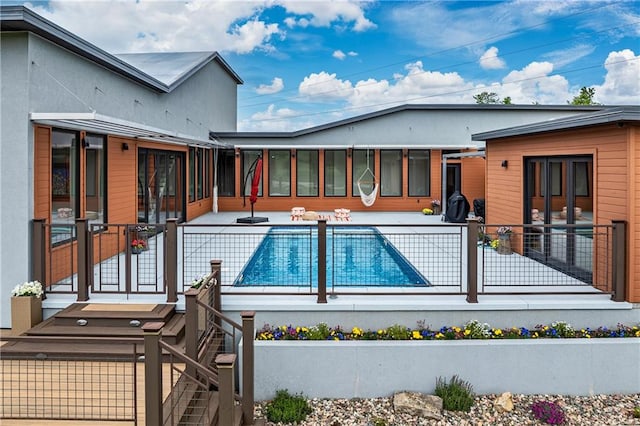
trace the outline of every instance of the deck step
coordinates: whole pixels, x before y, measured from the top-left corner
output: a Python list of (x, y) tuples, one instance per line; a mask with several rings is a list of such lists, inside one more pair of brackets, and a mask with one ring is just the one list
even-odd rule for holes
[(171, 304), (147, 304), (121, 303), (115, 304), (103, 303), (75, 303), (54, 315), (56, 325), (71, 326), (78, 326), (78, 321), (82, 321), (87, 325), (102, 327), (129, 327), (132, 321), (137, 321), (140, 326), (148, 322), (169, 322), (175, 311), (175, 306)]

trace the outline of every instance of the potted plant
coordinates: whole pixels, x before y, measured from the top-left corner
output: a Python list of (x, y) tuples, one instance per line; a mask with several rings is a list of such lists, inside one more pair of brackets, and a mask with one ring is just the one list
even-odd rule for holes
[(513, 232), (511, 226), (502, 226), (497, 229), (498, 240), (496, 247), (495, 247), (498, 254), (509, 255), (513, 253), (511, 246), (510, 237)]
[(141, 239), (133, 239), (131, 243), (131, 250), (133, 254), (138, 254), (146, 250), (147, 250), (147, 244), (145, 240)]
[(42, 284), (38, 281), (30, 281), (17, 285), (12, 291), (11, 305), (12, 327), (12, 333), (15, 335), (20, 335), (42, 321), (42, 298), (43, 291)]
[(441, 208), (441, 203), (439, 199), (433, 199), (431, 203), (433, 212), (433, 214), (440, 214)]

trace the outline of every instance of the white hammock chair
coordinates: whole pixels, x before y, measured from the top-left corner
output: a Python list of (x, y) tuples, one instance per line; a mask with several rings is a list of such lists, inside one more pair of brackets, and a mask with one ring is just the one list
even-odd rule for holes
[[(367, 167), (357, 181), (357, 185), (360, 197), (363, 204), (367, 207), (371, 207), (375, 202), (377, 195), (379, 185), (376, 181), (375, 176), (369, 166), (369, 152), (367, 149)], [(373, 184), (373, 188), (369, 194), (365, 193), (361, 185), (363, 183), (368, 183)], [(372, 180), (370, 181), (364, 181), (363, 178), (368, 172), (371, 176)]]

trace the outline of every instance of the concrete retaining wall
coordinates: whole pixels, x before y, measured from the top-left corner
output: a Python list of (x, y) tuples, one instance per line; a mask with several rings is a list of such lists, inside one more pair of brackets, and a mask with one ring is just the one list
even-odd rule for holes
[(578, 395), (627, 393), (640, 393), (640, 338), (612, 338), (606, 339), (479, 340), (447, 341), (255, 341), (255, 397), (257, 401), (271, 399), (279, 389), (286, 389), (292, 393), (302, 393), (307, 397), (332, 398), (385, 397), (404, 390), (433, 393), (437, 376), (449, 379), (454, 374), (471, 383), (478, 394), (496, 394), (508, 391), (513, 393)]

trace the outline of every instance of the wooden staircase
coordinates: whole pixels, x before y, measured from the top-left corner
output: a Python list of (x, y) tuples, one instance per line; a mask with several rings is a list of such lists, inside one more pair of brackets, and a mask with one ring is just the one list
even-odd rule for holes
[[(23, 335), (35, 338), (7, 343), (1, 348), (4, 353), (31, 353), (45, 350), (50, 353), (61, 353), (115, 355), (132, 353), (130, 343), (119, 345), (111, 343), (100, 344), (95, 342), (70, 345), (62, 344), (57, 347), (55, 343), (37, 337), (101, 337), (113, 339), (126, 338), (143, 338), (142, 326), (148, 322), (164, 322), (162, 340), (184, 351), (185, 318), (183, 314), (175, 311), (175, 306), (171, 304), (112, 304), (90, 303), (75, 303), (25, 332)], [(138, 349), (143, 353), (143, 344)]]

